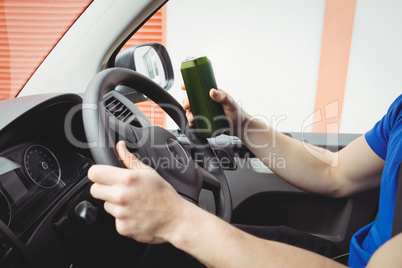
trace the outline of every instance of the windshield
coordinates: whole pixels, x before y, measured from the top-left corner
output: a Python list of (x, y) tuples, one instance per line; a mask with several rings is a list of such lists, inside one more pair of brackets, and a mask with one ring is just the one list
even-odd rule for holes
[(93, 0), (80, 0), (60, 1), (46, 0), (26, 1), (4, 0), (0, 2), (0, 14), (1, 18), (0, 29), (1, 41), (0, 68), (0, 100), (3, 100), (15, 97), (33, 73), (67, 30), (70, 26), (80, 15)]

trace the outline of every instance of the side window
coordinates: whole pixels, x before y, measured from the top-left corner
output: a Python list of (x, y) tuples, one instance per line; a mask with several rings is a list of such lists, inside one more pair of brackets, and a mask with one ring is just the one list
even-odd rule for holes
[[(166, 47), (166, 6), (164, 6), (150, 18), (132, 38), (123, 46), (122, 50), (140, 44), (151, 42), (157, 42), (162, 44)], [(137, 103), (136, 105), (156, 126), (166, 127), (166, 115), (164, 111), (157, 105), (152, 101), (144, 101), (146, 102)]]

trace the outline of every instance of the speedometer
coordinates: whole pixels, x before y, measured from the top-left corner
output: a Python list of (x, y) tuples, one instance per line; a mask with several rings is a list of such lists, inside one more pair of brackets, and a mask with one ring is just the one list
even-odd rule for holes
[(57, 185), (60, 180), (61, 172), (59, 163), (57, 159), (51, 151), (47, 148), (41, 145), (31, 145), (26, 151), (24, 157), (24, 163), (26, 171), (32, 181), (39, 186), (45, 188), (51, 188)]

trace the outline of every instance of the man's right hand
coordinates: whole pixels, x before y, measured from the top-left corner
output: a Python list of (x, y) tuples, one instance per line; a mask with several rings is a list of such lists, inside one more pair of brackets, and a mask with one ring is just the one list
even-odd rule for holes
[[(247, 119), (248, 115), (234, 100), (229, 94), (222, 90), (211, 89), (209, 93), (210, 97), (216, 102), (222, 105), (224, 112), (228, 119), (230, 126), (230, 134), (233, 135), (238, 136), (244, 125)], [(186, 115), (190, 126), (194, 126), (194, 117), (191, 111), (190, 104), (188, 98), (189, 97), (185, 97), (183, 101), (183, 108), (186, 112)], [(181, 88), (185, 90), (184, 84)]]

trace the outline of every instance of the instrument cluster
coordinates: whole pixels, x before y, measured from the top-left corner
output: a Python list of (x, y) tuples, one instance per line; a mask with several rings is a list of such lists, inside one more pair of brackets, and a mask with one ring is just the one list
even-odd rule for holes
[(27, 232), (32, 225), (63, 195), (63, 191), (67, 191), (78, 179), (85, 177), (88, 169), (94, 163), (90, 159), (78, 153), (71, 147), (63, 146), (57, 143), (39, 142), (25, 143), (11, 147), (0, 154), (0, 220), (6, 225), (23, 241), (30, 236)]

